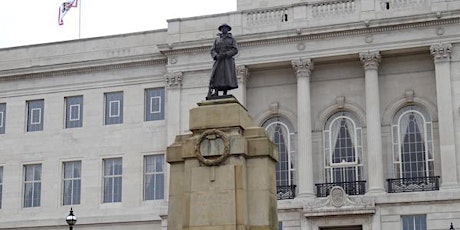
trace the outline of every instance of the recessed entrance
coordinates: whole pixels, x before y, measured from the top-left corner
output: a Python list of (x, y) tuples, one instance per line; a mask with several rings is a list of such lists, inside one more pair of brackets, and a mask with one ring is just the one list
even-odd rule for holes
[(338, 227), (321, 227), (318, 229), (323, 230), (362, 230), (362, 226), (342, 226)]

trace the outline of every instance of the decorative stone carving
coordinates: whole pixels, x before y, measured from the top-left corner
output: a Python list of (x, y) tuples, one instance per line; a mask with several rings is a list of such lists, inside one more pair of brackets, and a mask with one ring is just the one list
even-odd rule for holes
[(244, 65), (238, 65), (236, 66), (237, 78), (238, 82), (246, 83), (248, 81), (249, 77), (249, 72), (248, 68)]
[(296, 70), (296, 74), (297, 78), (304, 77), (310, 77), (311, 73), (311, 72), (314, 68), (314, 65), (312, 60), (310, 59), (304, 59), (298, 58), (300, 59), (293, 60), (291, 61), (292, 67)]
[(274, 102), (269, 105), (269, 110), (271, 114), (278, 114), (279, 112), (279, 102)]
[(450, 59), (451, 54), (452, 50), (452, 44), (448, 43), (438, 43), (440, 44), (435, 44), (430, 47), (430, 52), (433, 56), (435, 61), (449, 61)]
[(317, 198), (305, 204), (304, 209), (305, 217), (326, 216), (332, 215), (357, 214), (371, 214), (375, 213), (375, 202), (373, 197), (359, 196), (355, 196), (351, 197), (346, 194), (342, 187), (338, 186), (334, 186), (330, 191), (330, 195), (326, 198)]
[(336, 97), (336, 102), (337, 106), (339, 109), (343, 109), (345, 105), (345, 97), (343, 96), (338, 96), (340, 97)]
[(410, 90), (409, 90), (405, 92), (405, 97), (407, 102), (413, 102), (414, 100), (414, 91)]
[(381, 60), (381, 56), (379, 52), (380, 51), (372, 51), (374, 52), (370, 52), (360, 53), (359, 56), (365, 70), (374, 69), (374, 70), (378, 69), (379, 63)]
[[(195, 147), (195, 154), (198, 160), (203, 164), (207, 166), (216, 166), (221, 164), (229, 157), (230, 151), (230, 140), (227, 134), (220, 130), (216, 129), (208, 129), (201, 134), (196, 142)], [(205, 155), (203, 154), (202, 145), (205, 140), (208, 140), (208, 145), (223, 145), (223, 153), (215, 152), (216, 149), (220, 149), (219, 147), (215, 148), (210, 147)], [(221, 139), (223, 143), (218, 142), (217, 139)], [(213, 158), (206, 158), (206, 156), (210, 156)]]
[(165, 75), (167, 87), (170, 88), (178, 88), (182, 86), (182, 72), (170, 72)]

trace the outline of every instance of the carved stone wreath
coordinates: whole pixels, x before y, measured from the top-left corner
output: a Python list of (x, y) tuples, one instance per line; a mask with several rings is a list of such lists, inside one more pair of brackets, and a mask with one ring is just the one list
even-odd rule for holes
[[(210, 129), (203, 132), (198, 139), (195, 145), (195, 154), (199, 161), (205, 165), (208, 166), (215, 166), (219, 165), (225, 161), (228, 157), (230, 154), (230, 141), (228, 135), (220, 130), (216, 129)], [(224, 149), (223, 154), (216, 158), (208, 159), (207, 159), (202, 155), (200, 147), (201, 147), (201, 143), (210, 135), (214, 135), (218, 137), (219, 138), (221, 138), (224, 144)]]

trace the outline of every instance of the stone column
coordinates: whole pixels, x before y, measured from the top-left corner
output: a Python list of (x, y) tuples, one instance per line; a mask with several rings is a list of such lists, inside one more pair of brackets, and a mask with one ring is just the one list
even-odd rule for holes
[(182, 78), (182, 72), (170, 72), (165, 75), (167, 96), (166, 97), (166, 106), (167, 140), (167, 146), (173, 143), (176, 135), (181, 134), (180, 125), (180, 116), (181, 112), (180, 109)]
[(237, 72), (238, 90), (237, 88), (234, 92), (234, 95), (243, 106), (246, 106), (246, 90), (247, 82), (249, 78), (249, 73), (248, 68), (244, 65), (239, 65), (237, 66), (236, 67)]
[[(166, 97), (165, 101), (166, 109), (165, 119), (166, 123), (167, 145), (168, 146), (175, 142), (175, 136), (181, 133), (180, 122), (181, 109), (180, 104), (181, 98), (182, 72), (170, 72), (165, 75), (166, 87)], [(166, 164), (165, 183), (164, 190), (165, 188), (165, 200), (169, 199), (169, 186), (170, 168), (169, 164)]]
[(309, 59), (298, 59), (296, 60), (292, 60), (292, 65), (296, 72), (297, 80), (297, 141), (298, 163), (296, 167), (298, 171), (298, 184), (299, 192), (298, 197), (307, 197), (314, 196), (313, 187), (314, 184), (313, 179), (313, 168), (312, 145), (311, 115), (310, 88), (310, 76), (313, 69), (313, 62)]
[(435, 67), (436, 87), (437, 102), (439, 122), (439, 132), (441, 159), (441, 178), (442, 180), (441, 189), (458, 186), (457, 163), (456, 154), (453, 111), (452, 94), (451, 82), (450, 61), (450, 57), (452, 46), (451, 44), (435, 44), (430, 47), (430, 51), (434, 58)]
[(372, 52), (360, 53), (359, 55), (365, 71), (365, 93), (366, 103), (367, 137), (368, 175), (369, 193), (384, 193), (384, 187), (382, 147), (381, 128), (380, 100), (379, 97), (378, 72), (378, 68), (381, 57), (378, 51)]

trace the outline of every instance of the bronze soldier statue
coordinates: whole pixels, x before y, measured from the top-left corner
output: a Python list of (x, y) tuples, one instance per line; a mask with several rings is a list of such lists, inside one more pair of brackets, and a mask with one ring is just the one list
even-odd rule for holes
[(223, 95), (227, 95), (227, 91), (233, 89), (238, 88), (235, 63), (233, 56), (234, 56), (238, 53), (238, 49), (236, 41), (230, 32), (232, 28), (228, 24), (223, 24), (218, 27), (218, 29), (220, 32), (214, 42), (211, 51), (211, 55), (214, 60), (211, 76), (209, 84), (209, 89), (208, 93), (207, 98), (218, 97), (218, 92), (223, 90)]

